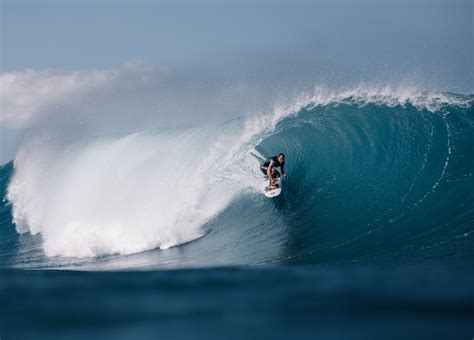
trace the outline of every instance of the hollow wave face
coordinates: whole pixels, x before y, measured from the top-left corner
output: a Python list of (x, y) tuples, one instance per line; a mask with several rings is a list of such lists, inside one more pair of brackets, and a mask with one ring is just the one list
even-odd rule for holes
[(374, 103), (357, 104), (346, 102), (342, 104), (305, 108), (295, 117), (281, 122), (276, 133), (260, 145), (261, 151), (267, 153), (278, 145), (287, 145), (292, 177), (286, 182), (288, 205), (298, 213), (286, 212), (284, 221), (289, 224), (291, 249), (282, 261), (288, 263), (407, 263), (423, 261), (473, 261), (474, 183), (473, 179), (472, 142), (474, 136), (472, 108), (442, 105), (432, 111), (412, 105), (389, 105)]
[[(139, 133), (80, 140), (64, 145), (56, 141), (36, 139), (24, 144), (15, 158), (14, 173), (9, 182), (7, 198), (11, 204), (13, 221), (19, 234), (41, 234), (40, 248), (46, 257), (37, 266), (53, 263), (53, 267), (82, 267), (115, 268), (120, 267), (205, 266), (242, 264), (391, 263), (429, 261), (473, 261), (474, 214), (472, 146), (473, 124), (472, 97), (444, 94), (413, 94), (383, 90), (365, 89), (305, 97), (286, 106), (277, 106), (271, 113), (254, 115), (214, 124), (204, 124), (190, 128), (157, 129)], [(255, 155), (272, 155), (279, 152), (286, 153), (288, 178), (284, 182), (283, 195), (270, 201), (259, 193), (262, 181)], [(31, 253), (41, 256), (36, 250), (17, 257), (16, 266), (31, 267)], [(52, 261), (53, 257), (78, 259), (65, 265)], [(169, 250), (142, 253), (157, 248)]]

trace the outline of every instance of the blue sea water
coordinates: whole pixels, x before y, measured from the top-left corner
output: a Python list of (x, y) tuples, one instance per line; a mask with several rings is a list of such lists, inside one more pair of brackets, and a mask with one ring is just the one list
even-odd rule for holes
[[(372, 338), (469, 339), (473, 337), (474, 303), (474, 121), (473, 96), (446, 93), (405, 98), (357, 93), (336, 96), (326, 100), (309, 99), (293, 107), (214, 124), (172, 129), (152, 129), (134, 134), (102, 136), (62, 144), (54, 140), (25, 142), (13, 161), (0, 168), (2, 202), (0, 213), (0, 338), (160, 338), (164, 339), (283, 338), (367, 339)], [(286, 153), (288, 174), (282, 195), (272, 200), (262, 196), (258, 158), (280, 152)], [(192, 167), (192, 177), (186, 177)]]

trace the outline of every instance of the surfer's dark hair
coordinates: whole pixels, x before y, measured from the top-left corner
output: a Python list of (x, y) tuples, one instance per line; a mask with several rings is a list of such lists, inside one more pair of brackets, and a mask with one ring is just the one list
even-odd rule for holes
[(284, 156), (282, 157), (286, 158), (284, 154), (285, 153), (279, 153), (278, 156)]

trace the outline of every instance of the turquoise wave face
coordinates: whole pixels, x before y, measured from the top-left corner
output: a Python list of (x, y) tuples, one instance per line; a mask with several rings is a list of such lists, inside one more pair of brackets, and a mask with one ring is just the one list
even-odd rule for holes
[[(472, 263), (474, 259), (474, 185), (473, 170), (474, 113), (471, 105), (440, 105), (434, 111), (411, 105), (388, 105), (359, 102), (353, 98), (342, 102), (309, 106), (281, 120), (272, 128), (253, 138), (244, 139), (244, 151), (252, 147), (265, 156), (281, 152), (287, 154), (287, 175), (283, 194), (271, 201), (246, 182), (241, 191), (233, 191), (232, 199), (201, 226), (202, 237), (189, 243), (180, 244), (165, 251), (157, 249), (128, 255), (112, 254), (96, 257), (46, 256), (43, 246), (45, 235), (17, 234), (12, 219), (12, 206), (5, 199), (1, 207), (0, 261), (4, 267), (104, 268), (146, 268), (161, 267), (275, 264), (392, 263)], [(4, 198), (13, 173), (13, 164), (9, 163), (1, 168), (1, 188)], [(258, 162), (239, 162), (243, 175), (253, 176), (258, 170)], [(209, 184), (206, 190), (220, 192), (216, 188), (226, 177), (223, 167), (221, 173), (214, 171), (212, 177), (219, 179)], [(229, 125), (240, 125), (232, 121), (221, 127), (224, 132)], [(129, 206), (135, 208), (134, 202), (129, 202)], [(192, 160), (186, 166), (193, 167)]]
[(267, 154), (284, 144), (288, 155), (290, 176), (286, 184), (284, 218), (287, 228), (288, 263), (326, 263), (341, 262), (384, 263), (416, 263), (422, 261), (471, 262), (474, 258), (472, 248), (474, 237), (474, 187), (472, 150), (474, 137), (472, 108), (445, 107), (435, 112), (417, 109), (411, 105), (390, 107), (371, 104), (365, 106), (343, 105), (318, 107), (300, 112), (298, 116), (281, 122), (277, 133), (266, 140), (259, 146), (262, 153)]

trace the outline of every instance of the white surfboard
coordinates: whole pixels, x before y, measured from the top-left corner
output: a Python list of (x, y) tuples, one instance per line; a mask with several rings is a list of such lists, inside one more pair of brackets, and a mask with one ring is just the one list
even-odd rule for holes
[(281, 177), (274, 180), (276, 185), (277, 185), (277, 188), (269, 188), (269, 180), (267, 176), (265, 177), (264, 188), (264, 193), (266, 197), (271, 198), (275, 197), (279, 195), (280, 195), (282, 188), (282, 184)]

